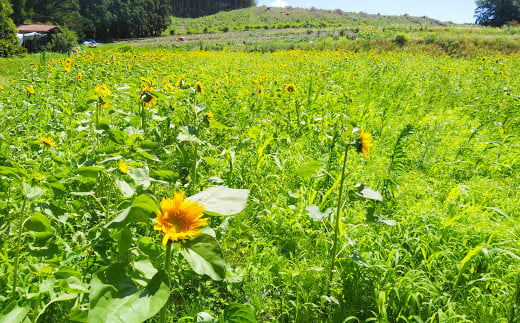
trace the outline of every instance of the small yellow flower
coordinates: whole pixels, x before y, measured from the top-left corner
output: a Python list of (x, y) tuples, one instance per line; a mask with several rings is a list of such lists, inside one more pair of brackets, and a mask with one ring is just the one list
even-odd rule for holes
[(70, 64), (65, 64), (64, 66), (64, 70), (66, 73), (70, 72), (71, 67)]
[(204, 94), (205, 92), (204, 88), (201, 82), (196, 82), (196, 91), (199, 93)]
[(32, 67), (33, 70), (37, 71), (39, 68), (40, 67), (36, 64), (33, 64)]
[(257, 88), (257, 90), (258, 94), (262, 96), (263, 94), (264, 96), (264, 87), (261, 85), (260, 84)]
[(28, 86), (27, 88), (26, 86), (26, 92), (29, 94), (34, 94), (35, 92), (34, 88), (32, 86)]
[(165, 198), (160, 202), (160, 210), (156, 211), (156, 215), (154, 229), (161, 232), (163, 236), (162, 243), (165, 247), (169, 239), (173, 242), (175, 242), (191, 238), (192, 237), (201, 233), (199, 228), (207, 223), (208, 219), (203, 217), (204, 205), (201, 205), (196, 202), (190, 202), (189, 200), (185, 200), (184, 192), (180, 191), (180, 192), (175, 193), (173, 199)]
[(109, 103), (107, 101), (103, 101), (101, 104), (101, 107), (105, 109), (109, 107)]
[(364, 130), (362, 130), (359, 136), (356, 141), (357, 151), (362, 154), (364, 159), (367, 159), (369, 156), (369, 151), (372, 146), (371, 137), (370, 133)]
[(81, 73), (78, 73), (76, 77), (78, 79), (76, 80), (82, 81), (83, 77)]
[(47, 65), (47, 69), (49, 72), (53, 70), (53, 67), (51, 65)]
[(40, 137), (40, 142), (45, 145), (49, 147), (56, 147), (57, 145), (55, 141), (50, 137)]
[(296, 92), (297, 88), (295, 87), (297, 86), (291, 83), (287, 84), (286, 84), (284, 88), (285, 92), (289, 94), (295, 92)]
[(0, 91), (4, 89), (4, 87), (1, 83), (0, 86)]
[(214, 117), (214, 113), (211, 111), (210, 110), (207, 114), (207, 118), (209, 119), (213, 119)]
[(218, 88), (222, 85), (221, 84), (219, 81), (216, 81), (214, 84), (215, 87)]
[(147, 92), (149, 93), (153, 92), (153, 87), (151, 85), (145, 84), (141, 86), (141, 93)]
[(120, 172), (124, 174), (128, 173), (129, 169), (129, 166), (125, 161), (121, 159), (118, 164), (118, 168)]

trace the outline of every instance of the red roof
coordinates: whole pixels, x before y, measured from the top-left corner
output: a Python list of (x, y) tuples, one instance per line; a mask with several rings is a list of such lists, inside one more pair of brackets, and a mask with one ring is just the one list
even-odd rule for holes
[(53, 25), (36, 25), (32, 24), (34, 25), (21, 25), (17, 26), (18, 32), (21, 33), (28, 33), (35, 32), (44, 33), (48, 33), (52, 31), (60, 29), (58, 28), (60, 27)]

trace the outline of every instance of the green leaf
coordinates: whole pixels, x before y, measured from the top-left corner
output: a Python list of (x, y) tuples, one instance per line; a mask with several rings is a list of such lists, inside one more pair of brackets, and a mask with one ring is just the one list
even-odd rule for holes
[(174, 182), (179, 178), (179, 174), (176, 172), (169, 170), (152, 170), (150, 173), (150, 177), (155, 178), (153, 179), (163, 180), (169, 182)]
[(81, 175), (81, 176), (88, 177), (97, 178), (98, 174), (104, 168), (97, 166), (83, 166), (77, 169), (77, 173)]
[(311, 161), (301, 167), (297, 168), (294, 172), (294, 174), (300, 177), (309, 177), (315, 174), (317, 170), (321, 167), (321, 162), (317, 161)]
[(125, 141), (128, 136), (127, 133), (118, 129), (112, 128), (108, 129), (108, 131), (109, 139), (118, 144), (124, 144)]
[(68, 301), (76, 299), (78, 295), (76, 294), (62, 293), (64, 294), (61, 294), (56, 297), (52, 298), (50, 302), (46, 304), (43, 308), (39, 313), (37, 318), (36, 318), (35, 322), (39, 322), (40, 321), (39, 319), (42, 314), (44, 314), (48, 307), (52, 305), (54, 303), (59, 302)]
[(97, 322), (114, 323), (127, 323), (142, 322), (154, 316), (166, 303), (169, 297), (170, 292), (167, 275), (162, 270), (155, 274), (143, 291), (139, 291), (131, 278), (126, 275), (124, 266), (120, 264), (114, 264), (95, 274), (91, 281), (90, 306), (90, 310), (88, 316), (88, 322), (97, 323)]
[(249, 193), (249, 189), (233, 189), (223, 186), (209, 188), (186, 199), (193, 202), (196, 201), (205, 206), (205, 213), (216, 215), (231, 215), (239, 213), (245, 208)]
[(125, 198), (128, 198), (133, 196), (135, 192), (135, 187), (132, 185), (123, 180), (115, 179), (115, 183), (118, 188), (122, 194)]
[(24, 194), (28, 200), (34, 200), (40, 197), (44, 194), (44, 192), (41, 188), (37, 186), (33, 186), (27, 183), (23, 183)]
[(326, 213), (322, 213), (317, 206), (313, 205), (310, 205), (306, 207), (308, 214), (313, 220), (318, 221), (323, 219), (326, 215)]
[(252, 323), (256, 322), (255, 314), (251, 310), (250, 308), (245, 305), (241, 304), (230, 304), (225, 308), (224, 313), (224, 321), (227, 323)]
[(468, 263), (474, 258), (479, 255), (482, 250), (483, 252), (483, 248), (479, 245), (474, 248), (468, 252), (464, 258), (462, 260), (459, 266), (459, 271), (456, 279), (454, 285), (454, 287), (456, 287)]
[(35, 214), (24, 221), (24, 226), (35, 239), (38, 240), (50, 238), (53, 235), (54, 231), (51, 224), (49, 220), (45, 215), (41, 214)]
[(157, 203), (153, 197), (149, 195), (143, 194), (137, 197), (133, 202), (131, 206), (125, 209), (121, 212), (113, 219), (104, 226), (107, 228), (120, 228), (125, 226), (130, 223), (144, 222), (148, 222), (154, 216), (156, 211), (158, 207)]
[(181, 244), (181, 253), (196, 273), (201, 275), (205, 274), (215, 280), (222, 280), (225, 276), (225, 262), (219, 245), (216, 239), (206, 234), (202, 234), (186, 241)]
[(20, 307), (16, 305), (16, 302), (12, 302), (11, 304), (4, 309), (0, 315), (0, 322), (18, 323), (23, 321), (29, 311), (30, 307), (28, 306), (24, 307)]
[(4, 176), (14, 178), (20, 178), (20, 176), (26, 175), (25, 171), (21, 169), (13, 168), (12, 167), (0, 166), (0, 176)]
[(377, 200), (382, 202), (383, 198), (379, 191), (372, 190), (368, 185), (362, 185), (360, 191), (356, 192), (357, 195), (364, 198), (368, 199)]
[(149, 174), (149, 170), (146, 168), (131, 168), (128, 174), (134, 181), (137, 185), (142, 185), (145, 189), (149, 187), (151, 183)]
[(209, 128), (212, 129), (232, 129), (232, 128), (221, 123), (213, 119), (209, 119)]

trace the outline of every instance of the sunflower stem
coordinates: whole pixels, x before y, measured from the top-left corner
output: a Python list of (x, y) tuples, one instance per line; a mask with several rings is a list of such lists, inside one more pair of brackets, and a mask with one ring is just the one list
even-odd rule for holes
[(347, 144), (344, 155), (342, 169), (341, 178), (339, 188), (337, 210), (335, 218), (335, 225), (334, 236), (333, 247), (331, 255), (331, 263), (329, 277), (329, 284), (332, 284), (333, 275), (335, 266), (337, 246), (339, 238), (339, 224), (341, 219), (340, 216), (343, 201), (342, 200), (345, 175), (346, 167), (346, 163), (348, 155), (348, 151), (350, 147), (350, 144)]
[[(165, 257), (164, 270), (166, 274), (167, 278), (169, 288), (170, 286), (170, 277), (169, 273), (170, 269), (172, 252), (172, 244), (173, 244), (171, 240), (168, 240), (166, 247)], [(165, 323), (166, 321), (167, 314), (168, 300), (165, 305), (163, 307), (160, 312), (160, 317), (159, 322), (161, 323)]]
[(24, 221), (22, 221), (22, 219), (25, 209), (27, 197), (24, 197), (24, 198), (21, 210), (19, 214), (18, 222), (19, 220), (18, 234), (15, 253), (15, 260), (13, 278), (13, 283), (12, 296), (14, 297), (16, 292), (19, 263), (19, 255), (20, 251), (21, 239), (23, 228)]

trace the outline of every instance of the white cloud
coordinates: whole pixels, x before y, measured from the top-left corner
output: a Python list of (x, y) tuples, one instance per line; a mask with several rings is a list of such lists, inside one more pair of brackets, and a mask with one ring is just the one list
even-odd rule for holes
[(286, 7), (290, 5), (286, 2), (282, 0), (275, 0), (271, 5), (271, 7)]

